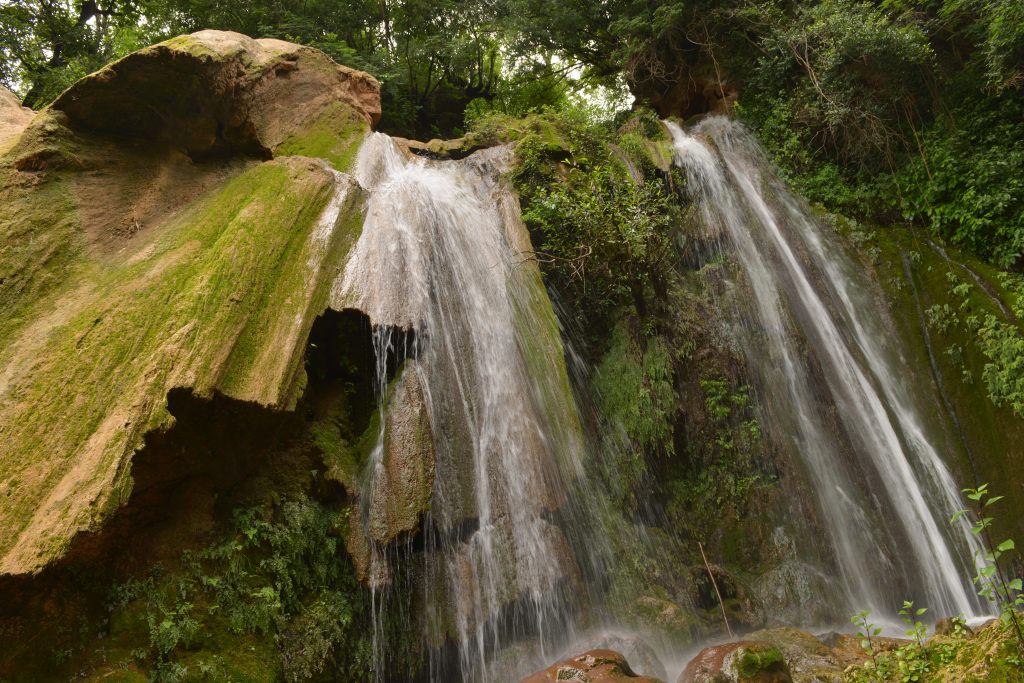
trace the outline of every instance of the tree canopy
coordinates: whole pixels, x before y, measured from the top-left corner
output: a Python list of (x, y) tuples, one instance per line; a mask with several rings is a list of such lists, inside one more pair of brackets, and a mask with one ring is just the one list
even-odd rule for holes
[[(137, 48), (177, 34), (211, 27), (316, 46), (338, 61), (373, 73), (383, 82), (383, 131), (422, 138), (458, 136), (476, 118), (493, 111), (519, 116), (566, 103), (593, 85), (629, 90), (638, 105), (683, 118), (710, 110), (733, 109), (757, 131), (786, 173), (809, 198), (852, 214), (880, 220), (916, 220), (1006, 268), (1020, 268), (1024, 251), (1024, 196), (1009, 179), (1024, 174), (1024, 132), (1019, 124), (1024, 100), (1024, 5), (1015, 0), (585, 0), (67, 0), (2, 0), (0, 7), (0, 81), (21, 96), (28, 107), (43, 107), (77, 78)], [(954, 193), (971, 199), (969, 213), (948, 208)]]

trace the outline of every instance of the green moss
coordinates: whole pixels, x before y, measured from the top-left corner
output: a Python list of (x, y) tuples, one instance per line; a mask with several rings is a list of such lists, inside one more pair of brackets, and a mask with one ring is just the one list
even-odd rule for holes
[(58, 116), (49, 111), (39, 114), (15, 146), (0, 158), (0, 314), (0, 360), (8, 356), (2, 349), (11, 350), (15, 331), (27, 323), (30, 306), (72, 281), (76, 270), (75, 259), (84, 247), (79, 230), (80, 223), (72, 192), (65, 174), (51, 172), (39, 176), (21, 174), (15, 168), (30, 158), (43, 165), (58, 166), (75, 157), (75, 146)]
[(737, 671), (740, 675), (740, 681), (751, 680), (758, 680), (761, 674), (781, 673), (787, 670), (785, 659), (783, 653), (779, 648), (768, 645), (752, 645), (742, 647), (738, 653), (736, 664)]
[(325, 159), (333, 165), (335, 169), (345, 172), (351, 170), (363, 139), (370, 130), (364, 118), (350, 106), (344, 103), (336, 103), (324, 109), (315, 120), (304, 125), (302, 130), (285, 139), (274, 151), (276, 156), (299, 155)]
[[(937, 445), (964, 485), (991, 481), (996, 494), (1007, 496), (996, 515), (996, 524), (1009, 536), (1017, 533), (1014, 520), (1024, 518), (1024, 493), (1013, 487), (998, 484), (1015, 480), (1022, 462), (1014, 455), (1024, 438), (1024, 419), (1015, 414), (1012, 405), (997, 405), (987, 379), (994, 371), (993, 360), (986, 352), (991, 350), (983, 333), (988, 320), (992, 329), (1020, 333), (1020, 323), (1004, 313), (1015, 301), (998, 272), (953, 248), (937, 245), (919, 231), (898, 227), (872, 229), (852, 222), (839, 221), (838, 227), (885, 290), (906, 358), (907, 385), (918, 387), (932, 387), (930, 400), (939, 408), (924, 416), (933, 421), (931, 434), (948, 435)], [(1008, 357), (1004, 370), (1018, 360)], [(1017, 336), (1009, 335), (1011, 345)]]
[(633, 441), (641, 448), (653, 450), (665, 455), (674, 453), (673, 428), (677, 402), (673, 382), (672, 359), (665, 341), (659, 337), (644, 338), (644, 349), (633, 337), (626, 322), (620, 322), (613, 331), (611, 346), (599, 365), (595, 374), (594, 385), (605, 415), (622, 426)]
[(233, 55), (221, 55), (211, 49), (204, 43), (195, 39), (189, 35), (180, 35), (158, 44), (144, 49), (140, 51), (141, 55), (151, 52), (157, 52), (163, 49), (170, 49), (174, 51), (184, 53), (202, 59), (227, 60)]
[[(11, 297), (23, 311), (6, 338), (32, 333), (28, 321), (53, 320), (52, 327), (28, 340), (4, 346), (13, 352), (33, 354), (31, 373), (14, 379), (20, 399), (1, 408), (7, 446), (0, 462), (0, 482), (25, 481), (22, 474), (31, 463), (31, 485), (19, 484), (17, 496), (9, 496), (1, 515), (0, 553), (10, 551), (48, 493), (89, 452), (88, 470), (75, 476), (75, 495), (47, 514), (56, 515), (31, 533), (30, 546), (44, 557), (59, 552), (72, 529), (88, 525), (127, 494), (125, 460), (146, 431), (168, 424), (164, 397), (171, 386), (191, 386), (203, 396), (217, 389), (233, 397), (286, 407), (294, 401), (304, 344), (314, 317), (323, 310), (334, 268), (311, 274), (309, 263), (314, 251), (324, 250), (324, 263), (338, 263), (358, 236), (358, 218), (348, 217), (325, 246), (312, 243), (310, 233), (333, 188), (333, 177), (311, 160), (291, 159), (257, 165), (196, 203), (135, 255), (117, 260), (82, 258), (54, 272), (49, 261), (69, 261), (80, 252), (38, 255), (39, 282), (50, 276), (58, 283), (25, 285)], [(54, 231), (74, 232), (69, 218), (48, 230), (34, 214), (17, 224), (42, 233), (57, 248)], [(6, 233), (4, 263), (9, 263), (25, 240)], [(353, 194), (345, 211), (353, 213), (357, 196)], [(27, 290), (46, 294), (28, 301)]]
[(316, 445), (322, 452), (327, 469), (327, 475), (344, 485), (351, 495), (358, 495), (360, 478), (366, 461), (376, 445), (380, 432), (380, 413), (376, 410), (371, 412), (369, 422), (365, 429), (357, 436), (346, 435), (335, 420), (329, 419), (320, 421), (313, 426), (313, 435)]

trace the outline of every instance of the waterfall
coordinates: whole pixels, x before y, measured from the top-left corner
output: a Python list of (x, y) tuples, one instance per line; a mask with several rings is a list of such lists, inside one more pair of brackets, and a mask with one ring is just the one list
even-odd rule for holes
[[(488, 149), (460, 162), (431, 162), (404, 154), (390, 137), (375, 132), (364, 143), (357, 161), (357, 180), (369, 195), (363, 231), (332, 295), (333, 308), (358, 308), (370, 317), (378, 358), (378, 385), (386, 384), (386, 358), (397, 329), (414, 334), (410, 349), (400, 344), (399, 355), (407, 357), (405, 372), (416, 372), (432, 427), (436, 470), (421, 550), (409, 550), (395, 561), (417, 565), (423, 638), (432, 649), (432, 680), (497, 680), (534, 671), (573, 636), (576, 614), (587, 604), (582, 572), (607, 560), (608, 553), (586, 528), (594, 514), (581, 509), (588, 497), (573, 494), (583, 483), (583, 438), (565, 367), (558, 326), (535, 262), (528, 259), (529, 240), (518, 214), (518, 203), (499, 175), (511, 158), (509, 148)], [(381, 435), (367, 465), (363, 489), (364, 525), (385, 470), (382, 466), (383, 418)], [(501, 676), (493, 673), (503, 649), (526, 638), (537, 647), (533, 656), (516, 653), (517, 669), (503, 659)], [(374, 548), (374, 592), (384, 590), (388, 575), (386, 549)], [(442, 654), (445, 644), (458, 650), (454, 657)]]
[(971, 586), (974, 553), (981, 548), (965, 522), (952, 527), (948, 520), (963, 505), (954, 479), (938, 450), (943, 438), (929, 421), (928, 406), (904, 380), (907, 364), (891, 341), (885, 310), (864, 273), (845, 254), (834, 236), (819, 224), (777, 178), (753, 138), (736, 123), (713, 116), (688, 133), (669, 121), (678, 166), (685, 170), (688, 185), (705, 230), (717, 237), (719, 249), (738, 265), (747, 295), (742, 310), (722, 311), (737, 321), (736, 330), (765, 411), (768, 428), (799, 457), (817, 499), (817, 507), (838, 574), (836, 608), (893, 615), (904, 599), (912, 599), (935, 615), (977, 616), (986, 610)]

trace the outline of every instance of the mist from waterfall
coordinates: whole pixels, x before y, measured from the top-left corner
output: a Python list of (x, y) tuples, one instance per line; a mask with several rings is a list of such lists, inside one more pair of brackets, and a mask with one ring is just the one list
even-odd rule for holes
[(900, 350), (892, 342), (885, 311), (863, 270), (844, 254), (840, 244), (783, 185), (751, 135), (730, 119), (712, 116), (688, 132), (668, 121), (678, 166), (685, 170), (688, 188), (699, 212), (699, 220), (721, 253), (736, 261), (746, 295), (744, 308), (722, 311), (731, 319), (764, 408), (766, 429), (798, 456), (812, 487), (837, 574), (831, 601), (838, 611), (867, 610), (892, 617), (906, 598), (937, 615), (977, 616), (986, 611), (967, 578), (973, 575), (973, 556), (980, 546), (965, 522), (952, 527), (948, 519), (963, 506), (955, 479), (938, 451), (943, 440), (928, 419), (929, 404), (903, 379), (909, 374)]

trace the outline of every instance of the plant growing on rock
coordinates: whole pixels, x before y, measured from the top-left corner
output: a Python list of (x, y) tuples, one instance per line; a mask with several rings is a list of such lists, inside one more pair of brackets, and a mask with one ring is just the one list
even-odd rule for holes
[[(993, 540), (991, 529), (994, 518), (988, 515), (987, 509), (1004, 498), (990, 494), (987, 482), (975, 488), (964, 488), (963, 492), (975, 505), (971, 531), (982, 543), (984, 550), (976, 554), (977, 571), (974, 580), (980, 595), (995, 603), (1000, 609), (1000, 619), (1005, 623), (1011, 625), (1016, 636), (1019, 649), (1024, 653), (1024, 633), (1021, 626), (1018, 611), (1024, 607), (1024, 592), (1021, 578), (1007, 579), (1000, 566), (1000, 560), (1008, 553), (1016, 551), (1014, 539), (1006, 539), (998, 543)], [(971, 514), (968, 510), (962, 509), (954, 514), (951, 521), (955, 522), (962, 518)]]
[(881, 634), (882, 629), (870, 621), (870, 611), (862, 611), (851, 617), (851, 622), (858, 627), (857, 637), (860, 639), (860, 644), (862, 648), (869, 656), (873, 664), (877, 667), (877, 655), (875, 646), (873, 639)]
[(909, 637), (914, 638), (919, 646), (924, 650), (925, 646), (924, 640), (927, 636), (927, 626), (917, 618), (927, 613), (927, 608), (924, 607), (915, 609), (913, 601), (904, 601), (902, 607), (899, 611), (900, 619), (909, 627), (903, 632)]

